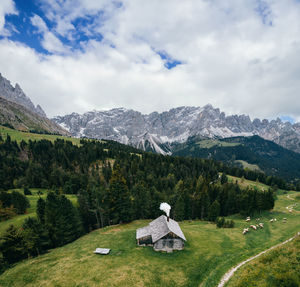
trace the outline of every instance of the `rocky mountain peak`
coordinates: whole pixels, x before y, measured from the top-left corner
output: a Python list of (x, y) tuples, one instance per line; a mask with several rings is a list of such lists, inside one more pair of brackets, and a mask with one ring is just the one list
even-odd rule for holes
[(42, 108), (41, 108), (38, 104), (36, 108), (30, 99), (30, 98), (26, 96), (26, 95), (23, 91), (18, 83), (15, 84), (15, 87), (12, 86), (9, 80), (2, 76), (1, 72), (0, 75), (0, 97), (1, 97), (7, 100), (21, 105), (33, 112), (43, 117), (46, 117), (46, 115)]
[(161, 153), (169, 153), (169, 143), (182, 143), (188, 140), (189, 137), (198, 136), (209, 138), (222, 138), (238, 136), (247, 136), (258, 135), (266, 139), (271, 140), (287, 148), (300, 152), (300, 124), (283, 123), (280, 119), (270, 121), (266, 120), (254, 119), (252, 122), (248, 115), (231, 115), (227, 116), (217, 108), (209, 104), (203, 107), (196, 107), (184, 106), (171, 109), (161, 113), (155, 112), (145, 115), (137, 111), (118, 108), (107, 111), (93, 111), (80, 115), (75, 113), (52, 119), (70, 132), (74, 136), (80, 137), (83, 136), (94, 138), (115, 140), (125, 144), (130, 144), (136, 147), (142, 148), (147, 150), (151, 149)]

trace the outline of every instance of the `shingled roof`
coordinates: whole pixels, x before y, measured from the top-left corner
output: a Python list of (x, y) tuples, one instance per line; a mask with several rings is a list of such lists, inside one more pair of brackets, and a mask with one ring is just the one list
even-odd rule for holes
[(169, 221), (167, 221), (167, 217), (163, 215), (162, 215), (150, 223), (149, 224), (149, 225), (142, 228), (137, 229), (136, 234), (136, 239), (138, 239), (151, 235), (152, 239), (153, 244), (154, 243), (171, 232), (173, 233), (182, 239), (186, 241), (186, 239), (179, 225), (175, 220), (169, 219)]

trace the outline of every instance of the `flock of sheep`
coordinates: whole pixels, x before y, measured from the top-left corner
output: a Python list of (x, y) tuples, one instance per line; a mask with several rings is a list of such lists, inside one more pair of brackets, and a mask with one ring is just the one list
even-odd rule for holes
[[(242, 234), (243, 232), (243, 236), (244, 235), (249, 232), (249, 229), (252, 228), (254, 230), (261, 229), (265, 226), (264, 225), (263, 223), (259, 223), (255, 225), (250, 225), (250, 227), (246, 228), (244, 228)], [(275, 218), (271, 218), (273, 219), (270, 219), (271, 224), (272, 223), (277, 221), (277, 219)], [(246, 218), (246, 222), (250, 222), (251, 220), (250, 216)], [(283, 218), (283, 223), (286, 223), (287, 222), (287, 218)], [(260, 218), (257, 218), (256, 220), (257, 222), (260, 221)]]
[[(256, 230), (260, 228), (262, 229), (264, 226), (264, 224), (263, 223), (259, 223), (255, 225), (250, 225), (250, 227), (246, 228), (244, 228), (242, 233), (245, 235), (247, 233), (248, 233), (250, 228)], [(293, 213), (294, 210), (293, 209), (297, 204), (298, 203), (291, 205), (286, 207), (289, 213)], [(275, 218), (269, 219), (270, 223), (276, 222), (278, 220)], [(251, 220), (250, 216), (249, 215), (246, 219), (246, 222), (250, 222)], [(287, 222), (287, 218), (283, 218), (283, 221), (281, 222), (285, 223)], [(259, 222), (260, 220), (260, 218), (257, 218), (256, 221)], [(288, 194), (287, 196), (289, 199), (293, 199), (294, 198), (290, 198)]]

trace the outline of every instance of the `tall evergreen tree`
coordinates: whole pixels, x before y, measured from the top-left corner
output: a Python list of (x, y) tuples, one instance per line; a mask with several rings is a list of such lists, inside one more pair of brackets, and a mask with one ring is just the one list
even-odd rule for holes
[(208, 219), (211, 221), (215, 222), (218, 217), (220, 213), (220, 205), (218, 201), (216, 199), (212, 204), (209, 209), (208, 215)]
[(55, 247), (60, 246), (63, 244), (63, 230), (62, 232), (63, 224), (65, 223), (62, 216), (61, 204), (59, 196), (53, 192), (49, 192), (46, 199), (45, 212), (45, 224), (47, 231), (48, 229), (49, 236), (53, 246)]
[(22, 231), (18, 229), (12, 225), (10, 225), (8, 229), (6, 231), (0, 238), (0, 252), (2, 253), (3, 257), (3, 258), (8, 264), (12, 264), (26, 258), (27, 254), (26, 249), (24, 243)]
[(181, 221), (185, 219), (185, 205), (184, 198), (183, 194), (180, 194), (177, 198), (174, 209), (174, 219), (178, 221)]
[(27, 251), (31, 256), (35, 256), (40, 254), (47, 250), (50, 246), (50, 241), (48, 233), (44, 226), (41, 222), (34, 218), (28, 217), (30, 218), (25, 219), (25, 220), (22, 226), (23, 230), (24, 240)]
[(38, 220), (43, 224), (45, 224), (45, 208), (46, 204), (44, 199), (40, 197), (39, 198), (37, 202), (36, 212)]
[(125, 222), (129, 222), (132, 218), (131, 199), (129, 191), (127, 186), (126, 181), (121, 172), (120, 166), (116, 165), (112, 173), (112, 176), (109, 182), (109, 194), (110, 194), (109, 198), (110, 208), (110, 217), (113, 223)]
[(71, 242), (80, 236), (83, 232), (82, 224), (77, 210), (73, 205), (72, 202), (63, 195), (61, 196), (60, 197), (60, 211), (62, 218), (62, 226), (60, 226), (61, 231), (62, 235), (62, 244), (65, 244)]
[(204, 187), (202, 191), (200, 193), (199, 202), (200, 212), (200, 216), (201, 220), (205, 220), (203, 219), (207, 218), (209, 207), (210, 203), (209, 198), (207, 191), (207, 187)]

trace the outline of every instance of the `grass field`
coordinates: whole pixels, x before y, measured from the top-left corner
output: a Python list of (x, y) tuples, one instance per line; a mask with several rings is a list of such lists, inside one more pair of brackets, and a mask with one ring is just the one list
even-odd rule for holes
[(250, 286), (255, 287), (288, 286), (300, 286), (300, 236), (297, 236), (294, 240), (281, 247), (275, 249), (248, 264), (236, 272), (235, 276), (227, 283), (226, 287), (246, 287)]
[[(140, 247), (135, 244), (135, 230), (139, 227), (146, 225), (149, 221), (137, 221), (127, 224), (108, 227), (94, 231), (63, 247), (52, 250), (45, 255), (18, 263), (0, 276), (0, 286), (201, 286), (216, 286), (223, 274), (238, 263), (245, 259), (289, 238), (300, 230), (300, 211), (289, 213), (285, 206), (294, 204), (296, 195), (294, 191), (279, 195), (272, 213), (266, 212), (260, 215), (260, 221), (265, 223), (264, 229), (249, 232), (246, 236), (242, 235), (242, 229), (250, 225), (238, 215), (230, 217), (236, 221), (236, 227), (232, 229), (217, 229), (215, 225), (204, 221), (186, 221), (179, 223), (187, 239), (185, 250), (168, 254), (155, 252), (151, 247)], [(104, 256), (94, 255), (93, 250), (98, 247), (112, 248), (111, 254)], [(277, 222), (273, 224), (269, 222), (270, 218), (277, 218)], [(286, 224), (281, 221), (284, 217), (288, 219)], [(256, 222), (253, 218), (250, 224)]]
[(72, 142), (73, 144), (78, 145), (80, 144), (80, 139), (78, 138), (54, 135), (43, 134), (39, 134), (27, 132), (23, 132), (5, 127), (4, 126), (0, 126), (0, 134), (5, 140), (7, 135), (9, 135), (10, 136), (12, 140), (16, 140), (18, 143), (22, 141), (23, 140), (27, 142), (30, 140), (34, 141), (35, 140), (40, 140), (45, 139), (53, 142), (57, 139), (62, 139), (67, 140)]
[(254, 164), (251, 164), (243, 160), (235, 160), (236, 163), (240, 163), (244, 169), (256, 170), (261, 171), (261, 170), (258, 165)]
[(208, 149), (214, 147), (214, 146), (225, 147), (231, 147), (240, 145), (240, 143), (233, 143), (222, 141), (212, 139), (208, 139), (206, 140), (202, 140), (198, 142), (197, 141), (197, 146), (198, 144), (200, 148), (204, 148)]
[[(15, 226), (21, 226), (24, 220), (29, 217), (36, 217), (36, 207), (39, 197), (37, 194), (38, 191), (41, 191), (43, 194), (40, 196), (45, 199), (48, 191), (45, 189), (30, 189), (32, 193), (32, 195), (25, 196), (29, 199), (30, 204), (30, 208), (28, 208), (26, 214), (16, 216), (6, 221), (0, 222), (0, 236), (4, 233), (7, 228), (12, 224)], [(75, 206), (77, 203), (77, 199), (76, 195), (66, 195), (68, 199), (70, 199)], [(23, 194), (23, 190), (21, 189), (14, 189), (14, 190), (19, 192)]]
[(270, 188), (269, 186), (262, 183), (258, 182), (251, 181), (243, 178), (234, 177), (234, 176), (227, 175), (228, 179), (228, 183), (229, 182), (233, 183), (238, 182), (239, 185), (243, 188), (249, 187), (256, 188), (260, 190), (265, 189), (263, 190), (268, 190)]

